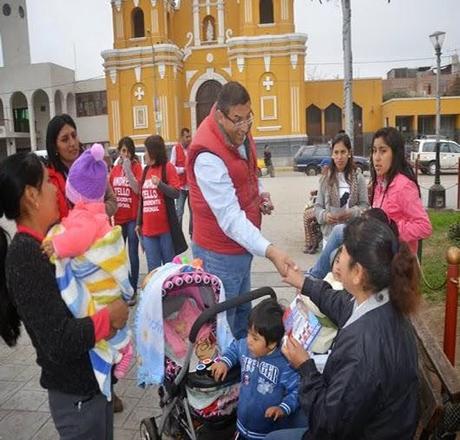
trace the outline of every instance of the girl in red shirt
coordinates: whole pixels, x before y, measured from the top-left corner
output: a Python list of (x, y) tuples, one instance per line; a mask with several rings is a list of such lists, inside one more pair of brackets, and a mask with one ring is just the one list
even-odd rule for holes
[(129, 137), (123, 137), (118, 144), (118, 149), (119, 157), (115, 165), (111, 171), (109, 179), (116, 197), (118, 208), (114, 216), (115, 224), (121, 226), (124, 240), (128, 243), (128, 248), (130, 264), (130, 282), (134, 290), (134, 294), (132, 302), (134, 303), (138, 284), (139, 272), (139, 240), (135, 229), (139, 203), (139, 195), (142, 176), (142, 167), (138, 159), (135, 154), (135, 146), (133, 140)]
[(147, 264), (149, 272), (155, 268), (172, 260), (175, 254), (165, 202), (165, 197), (177, 199), (180, 193), (180, 182), (175, 168), (168, 160), (164, 141), (161, 136), (154, 135), (147, 138), (145, 142), (146, 151), (145, 156), (147, 165), (143, 174), (140, 197), (140, 203), (137, 228), (142, 234), (143, 246), (146, 254)]

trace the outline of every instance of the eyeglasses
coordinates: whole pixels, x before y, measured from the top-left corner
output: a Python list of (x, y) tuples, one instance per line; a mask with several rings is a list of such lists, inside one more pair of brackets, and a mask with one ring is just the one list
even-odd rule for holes
[(245, 125), (248, 129), (251, 127), (254, 120), (254, 115), (251, 111), (249, 118), (244, 120), (236, 121), (235, 121), (227, 115), (224, 111), (220, 110), (220, 111), (224, 116), (226, 119), (233, 123), (235, 129), (240, 129), (244, 127)]

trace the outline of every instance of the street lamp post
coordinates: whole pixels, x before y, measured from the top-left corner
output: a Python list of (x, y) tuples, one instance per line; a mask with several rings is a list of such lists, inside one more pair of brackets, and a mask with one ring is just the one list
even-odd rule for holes
[(428, 208), (445, 208), (445, 189), (440, 182), (440, 123), (441, 111), (440, 88), (440, 76), (441, 54), (441, 50), (445, 37), (445, 32), (439, 32), (439, 31), (430, 35), (430, 39), (434, 47), (437, 60), (436, 83), (436, 117), (435, 121), (436, 139), (436, 154), (435, 163), (436, 167), (434, 184), (430, 187), (429, 191)]

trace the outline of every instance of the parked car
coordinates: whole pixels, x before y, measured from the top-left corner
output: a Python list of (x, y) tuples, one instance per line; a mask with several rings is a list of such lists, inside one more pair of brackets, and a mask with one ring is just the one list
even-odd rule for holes
[[(329, 144), (321, 144), (319, 145), (311, 145), (301, 146), (295, 155), (293, 167), (294, 171), (305, 172), (307, 175), (312, 176), (316, 175), (321, 172), (319, 165), (324, 158), (331, 157), (331, 149)], [(367, 158), (360, 156), (353, 156), (354, 162), (358, 171), (363, 172), (369, 170), (369, 161)]]
[[(411, 159), (412, 164), (415, 164), (417, 157), (419, 160), (419, 167), (423, 174), (427, 174), (434, 175), (436, 170), (436, 140), (431, 138), (429, 139), (415, 139), (412, 146)], [(440, 171), (456, 171), (458, 168), (458, 164), (460, 157), (460, 145), (454, 141), (443, 139), (440, 142)]]

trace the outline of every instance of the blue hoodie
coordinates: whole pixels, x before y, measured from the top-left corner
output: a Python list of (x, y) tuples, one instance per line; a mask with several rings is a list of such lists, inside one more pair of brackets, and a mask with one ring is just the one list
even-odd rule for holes
[[(221, 358), (230, 368), (238, 364), (241, 366), (241, 383), (237, 415), (237, 427), (239, 432), (248, 439), (263, 439), (268, 433), (285, 427), (287, 417), (295, 412), (298, 407), (299, 374), (291, 367), (279, 348), (267, 355), (259, 358), (254, 358), (248, 349), (247, 339), (241, 339), (232, 343)], [(272, 406), (278, 406), (285, 412), (286, 416), (276, 421), (265, 417), (265, 411)]]

